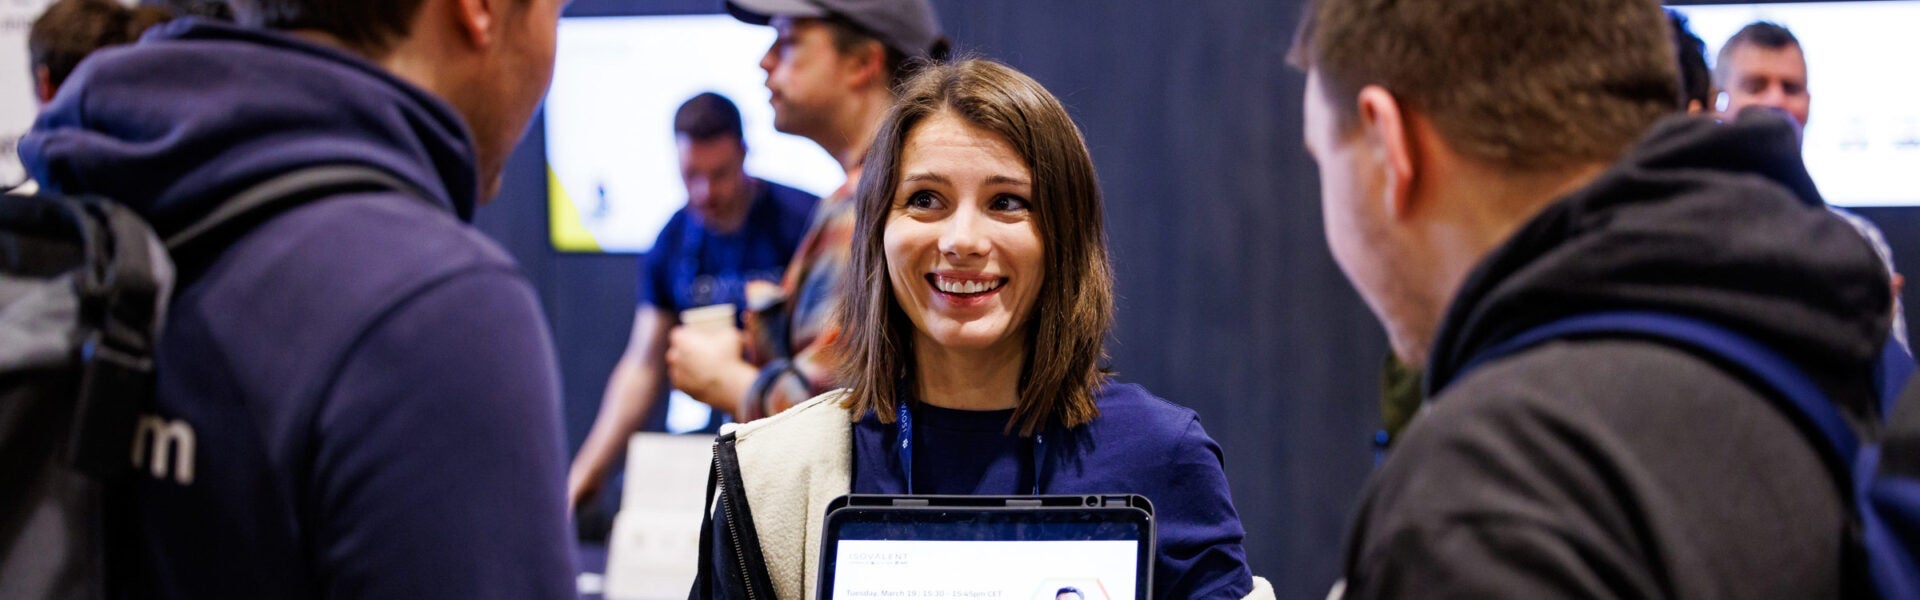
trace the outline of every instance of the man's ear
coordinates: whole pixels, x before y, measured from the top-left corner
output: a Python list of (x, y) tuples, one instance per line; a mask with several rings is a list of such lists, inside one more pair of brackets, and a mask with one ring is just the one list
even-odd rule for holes
[(35, 96), (39, 104), (45, 105), (51, 102), (57, 90), (51, 81), (51, 75), (50, 68), (45, 65), (37, 65), (33, 67), (35, 87)]
[(850, 87), (861, 90), (877, 79), (890, 78), (890, 73), (885, 73), (886, 47), (878, 41), (869, 40), (844, 57), (847, 62)]
[(1371, 85), (1362, 88), (1356, 97), (1358, 117), (1367, 143), (1377, 160), (1386, 168), (1386, 185), (1387, 215), (1397, 218), (1404, 215), (1410, 209), (1412, 185), (1416, 176), (1412, 132), (1402, 107), (1389, 91), (1379, 86)]
[(448, 10), (454, 12), (459, 32), (467, 42), (477, 47), (485, 47), (493, 42), (494, 34), (492, 26), (498, 16), (498, 12), (508, 0), (449, 0)]

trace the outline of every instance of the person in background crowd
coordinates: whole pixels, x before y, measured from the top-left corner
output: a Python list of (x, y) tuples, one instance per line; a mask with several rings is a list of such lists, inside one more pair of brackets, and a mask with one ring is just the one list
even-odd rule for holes
[[(679, 107), (673, 122), (687, 204), (670, 218), (641, 262), (639, 302), (628, 346), (609, 379), (598, 416), (569, 472), (569, 503), (577, 507), (597, 493), (636, 429), (663, 430), (666, 410), (661, 400), (667, 390), (665, 355), (670, 328), (681, 325), (681, 310), (725, 304), (744, 314), (744, 290), (751, 282), (777, 282), (806, 230), (818, 198), (800, 190), (750, 176), (744, 168), (747, 152), (739, 109), (723, 96), (709, 92), (694, 96)], [(716, 410), (705, 431), (717, 431), (725, 413)], [(730, 318), (723, 325), (729, 328), (737, 326)]]
[(1274, 592), (1246, 566), (1242, 528), (1225, 479), (1222, 450), (1204, 431), (1195, 412), (1113, 379), (1099, 364), (1112, 318), (1113, 294), (1098, 181), (1082, 135), (1058, 100), (1031, 78), (997, 62), (970, 60), (928, 67), (902, 85), (900, 102), (886, 115), (866, 159), (867, 171), (857, 192), (850, 282), (842, 291), (840, 325), (846, 336), (841, 375), (850, 387), (816, 397), (772, 418), (726, 428), (716, 447), (717, 486), (746, 501), (722, 500), (706, 524), (712, 544), (702, 549), (707, 578), (697, 581), (693, 597), (799, 597), (813, 588), (826, 503), (843, 494), (1011, 495), (1133, 493), (1151, 500), (1157, 527), (1151, 598), (1271, 598)]
[[(1801, 43), (1790, 30), (1777, 24), (1761, 21), (1746, 25), (1727, 41), (1718, 54), (1714, 74), (1715, 83), (1727, 97), (1722, 116), (1731, 121), (1744, 110), (1756, 107), (1777, 110), (1790, 117), (1803, 131), (1809, 122), (1811, 103), (1808, 69)], [(1867, 219), (1849, 211), (1832, 206), (1831, 211), (1850, 225), (1871, 245), (1885, 267), (1893, 283), (1892, 335), (1895, 342), (1911, 354), (1901, 295), (1905, 279), (1896, 268), (1892, 252), (1879, 228)]]
[[(172, 19), (174, 14), (164, 9), (146, 6), (129, 8), (113, 0), (57, 0), (49, 5), (34, 21), (28, 30), (28, 52), (32, 91), (37, 106), (44, 109), (83, 58), (102, 48), (129, 43), (137, 39), (148, 28)], [(39, 184), (29, 175), (17, 181), (0, 183), (0, 191), (29, 195), (39, 192)]]
[(1807, 69), (1803, 51), (1797, 38), (1786, 28), (1770, 22), (1761, 21), (1746, 25), (1722, 45), (1715, 62), (1714, 84), (1725, 97), (1725, 104), (1720, 109), (1730, 120), (1749, 106), (1762, 106), (1782, 110), (1803, 128), (1808, 123), (1811, 103)]
[(1680, 92), (1672, 37), (1659, 4), (1648, 0), (1322, 0), (1312, 3), (1291, 59), (1306, 72), (1305, 143), (1319, 166), (1328, 245), (1340, 267), (1384, 326), (1400, 361), (1426, 371), (1424, 404), (1371, 479), (1350, 530), (1339, 596), (1351, 598), (1436, 597), (1761, 597), (1836, 598), (1845, 595), (1848, 513), (1819, 450), (1767, 396), (1721, 363), (1665, 343), (1633, 337), (1560, 338), (1481, 363), (1478, 359), (1521, 331), (1596, 311), (1653, 311), (1711, 321), (1763, 341), (1812, 375), (1842, 409), (1864, 415), (1875, 399), (1870, 374), (1888, 335), (1889, 284), (1875, 257), (1847, 226), (1827, 214), (1801, 163), (1794, 125), (1762, 114), (1725, 124), (1673, 115)]
[(1677, 53), (1682, 93), (1680, 107), (1686, 114), (1696, 114), (1712, 109), (1715, 92), (1711, 73), (1706, 62), (1704, 41), (1692, 32), (1687, 18), (1676, 10), (1667, 9), (1668, 17)]
[(854, 208), (849, 199), (858, 184), (867, 147), (894, 98), (893, 87), (911, 73), (920, 60), (944, 58), (949, 48), (929, 0), (729, 0), (726, 8), (741, 21), (772, 26), (778, 35), (759, 65), (766, 71), (777, 130), (811, 139), (840, 163), (847, 174), (846, 184), (820, 202), (811, 226), (779, 286), (749, 288), (747, 328), (675, 327), (667, 355), (671, 378), (680, 389), (743, 422), (770, 415), (834, 387), (839, 333), (833, 320), (847, 266)]
[(28, 45), (35, 97), (41, 107), (52, 101), (54, 95), (82, 60), (94, 52), (106, 47), (131, 43), (149, 28), (172, 19), (174, 15), (167, 9), (150, 6), (128, 7), (114, 0), (56, 0), (33, 23), (29, 30)]
[(347, 187), (305, 188), (316, 196), (173, 254), (180, 277), (155, 353), (153, 394), (137, 403), (140, 427), (127, 502), (110, 515), (110, 581), (137, 598), (575, 598), (573, 541), (567, 526), (565, 460), (555, 356), (536, 294), (503, 249), (469, 225), (476, 207), (495, 196), (507, 157), (521, 138), (551, 79), (561, 0), (247, 0), (235, 6), (241, 26), (189, 18), (162, 25), (131, 47), (96, 54), (75, 70), (20, 144), (23, 163), (53, 194), (96, 194), (126, 204), (167, 238), (208, 217), (244, 191), (353, 170), (369, 178)]

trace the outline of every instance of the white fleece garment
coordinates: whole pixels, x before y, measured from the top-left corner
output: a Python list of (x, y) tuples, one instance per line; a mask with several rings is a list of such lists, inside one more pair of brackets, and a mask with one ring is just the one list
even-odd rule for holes
[(814, 598), (822, 531), (829, 502), (851, 491), (851, 414), (841, 406), (843, 389), (827, 393), (770, 417), (742, 425), (728, 424), (721, 432), (733, 431), (747, 501), (776, 596), (781, 599)]

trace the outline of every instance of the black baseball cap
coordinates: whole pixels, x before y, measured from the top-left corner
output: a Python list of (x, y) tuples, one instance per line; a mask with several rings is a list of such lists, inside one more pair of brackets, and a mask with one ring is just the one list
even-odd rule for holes
[(866, 30), (885, 45), (910, 58), (928, 58), (934, 45), (943, 35), (930, 0), (726, 0), (726, 7), (733, 16), (744, 22), (760, 25), (768, 24), (773, 17), (799, 17), (816, 18), (838, 15)]

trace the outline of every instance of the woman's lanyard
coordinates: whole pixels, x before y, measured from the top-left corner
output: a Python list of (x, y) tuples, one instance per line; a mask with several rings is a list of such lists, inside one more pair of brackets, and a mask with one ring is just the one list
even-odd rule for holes
[[(898, 432), (898, 444), (896, 448), (896, 458), (904, 476), (907, 494), (914, 495), (913, 442), (913, 415), (909, 408), (910, 400), (896, 396), (896, 421)], [(1042, 461), (1044, 454), (1044, 436), (1036, 433), (1027, 444), (1028, 453), (1032, 464), (1032, 485), (1030, 495), (1041, 495), (1040, 484)]]

